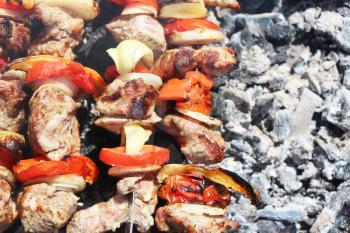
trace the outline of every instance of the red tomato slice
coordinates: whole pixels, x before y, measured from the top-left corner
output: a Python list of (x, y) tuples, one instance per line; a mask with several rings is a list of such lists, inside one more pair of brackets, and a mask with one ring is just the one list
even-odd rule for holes
[(26, 10), (24, 9), (19, 5), (11, 4), (9, 2), (8, 4), (6, 0), (0, 0), (0, 8), (16, 12), (23, 12)]
[(119, 72), (117, 70), (115, 65), (111, 65), (106, 68), (104, 76), (106, 80), (110, 83), (114, 81), (119, 74)]
[(1, 73), (8, 64), (7, 59), (2, 57), (0, 57), (0, 71)]
[(99, 173), (98, 169), (94, 162), (85, 156), (79, 155), (70, 155), (59, 161), (50, 161), (43, 157), (38, 157), (30, 159), (24, 160), (19, 161), (16, 165), (13, 166), (13, 170), (15, 174), (17, 179), (21, 182), (23, 182), (42, 177), (47, 177), (59, 175), (74, 174), (84, 177), (85, 181), (91, 184), (96, 181)]
[(175, 19), (177, 20), (172, 20), (164, 26), (165, 34), (168, 36), (173, 34), (177, 32), (192, 31), (190, 30), (201, 29), (205, 29), (220, 30), (220, 27), (214, 23), (208, 20), (204, 19)]
[(170, 154), (170, 152), (168, 149), (155, 146), (151, 145), (145, 145), (142, 150), (143, 151), (138, 153), (132, 154), (125, 154), (125, 147), (109, 148), (103, 148), (100, 153), (99, 157), (101, 161), (111, 166), (127, 167), (132, 166), (137, 166), (158, 165), (162, 165), (168, 162)]
[(10, 171), (12, 167), (14, 162), (13, 156), (6, 150), (2, 148), (0, 148), (0, 166), (3, 166), (9, 169)]
[(84, 67), (80, 64), (76, 62), (68, 62), (53, 61), (49, 62), (41, 62), (34, 64), (32, 68), (28, 72), (26, 78), (26, 84), (30, 84), (36, 81), (48, 79), (67, 78), (71, 80), (75, 85), (90, 94), (92, 94), (95, 92), (95, 88), (94, 81), (89, 73), (85, 71)]

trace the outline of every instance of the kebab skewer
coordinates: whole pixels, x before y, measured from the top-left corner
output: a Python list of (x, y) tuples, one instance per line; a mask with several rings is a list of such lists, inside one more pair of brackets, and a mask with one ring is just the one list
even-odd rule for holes
[(78, 199), (74, 194), (83, 190), (87, 183), (92, 184), (97, 180), (98, 170), (95, 164), (88, 158), (79, 154), (80, 144), (78, 122), (74, 115), (75, 109), (80, 105), (73, 99), (84, 94), (98, 94), (104, 86), (104, 81), (96, 72), (68, 59), (47, 56), (36, 56), (19, 59), (10, 64), (11, 69), (24, 72), (25, 79), (24, 83), (32, 88), (34, 92), (30, 102), (31, 112), (28, 123), (30, 142), (33, 152), (37, 157), (19, 161), (14, 167), (14, 172), (18, 181), (23, 184), (24, 190), (18, 197), (20, 218), (26, 232), (53, 232), (64, 226), (76, 210)]

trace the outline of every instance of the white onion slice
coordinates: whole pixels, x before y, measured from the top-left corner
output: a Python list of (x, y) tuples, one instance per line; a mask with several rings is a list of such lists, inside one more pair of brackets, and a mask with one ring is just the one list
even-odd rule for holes
[(133, 5), (126, 6), (123, 10), (121, 14), (122, 15), (130, 15), (143, 14), (152, 15), (155, 17), (157, 17), (157, 8), (156, 10), (153, 6), (141, 4), (131, 4)]
[(12, 188), (14, 188), (16, 183), (16, 180), (14, 176), (11, 171), (6, 168), (7, 167), (0, 166), (0, 179), (2, 179), (6, 181), (10, 184)]
[(159, 90), (163, 83), (162, 79), (158, 76), (153, 74), (147, 73), (127, 73), (129, 74), (124, 74), (119, 76), (118, 79), (125, 82), (141, 78), (146, 84), (151, 85), (156, 89)]
[(202, 113), (190, 111), (185, 109), (175, 108), (175, 110), (182, 114), (192, 118), (205, 124), (209, 126), (221, 126), (222, 124), (223, 123), (219, 120), (215, 118), (202, 114)]
[(195, 3), (175, 3), (167, 4), (165, 5), (161, 8), (159, 17), (162, 18), (205, 18), (207, 15), (207, 9), (204, 4), (203, 2), (199, 2)]
[(83, 177), (73, 174), (69, 174), (65, 175), (60, 175), (48, 177), (43, 177), (31, 180), (23, 183), (24, 186), (27, 186), (35, 184), (45, 183), (49, 185), (54, 186), (57, 190), (68, 191), (72, 191), (73, 193), (77, 193), (82, 191), (86, 188), (86, 183)]
[(85, 20), (93, 20), (98, 15), (100, 10), (99, 9), (98, 4), (93, 0), (35, 0), (36, 2), (37, 3), (42, 2), (51, 7), (56, 7), (61, 8), (61, 9), (66, 11)]
[(196, 29), (194, 30), (187, 31), (181, 32), (176, 32), (170, 36), (169, 35), (168, 40), (169, 44), (178, 45), (203, 45), (211, 43), (219, 42), (224, 40), (224, 35), (221, 31), (217, 30), (209, 29)]

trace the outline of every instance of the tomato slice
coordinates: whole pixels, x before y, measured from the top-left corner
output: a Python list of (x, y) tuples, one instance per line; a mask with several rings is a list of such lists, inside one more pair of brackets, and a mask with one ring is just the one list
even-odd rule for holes
[(103, 148), (100, 153), (99, 157), (101, 161), (111, 166), (127, 167), (134, 166), (160, 165), (166, 164), (169, 160), (170, 152), (168, 149), (159, 147), (152, 145), (144, 145), (142, 151), (138, 153), (128, 154), (125, 153), (126, 147), (108, 148)]
[(150, 5), (154, 7), (154, 8), (158, 10), (159, 9), (159, 5), (157, 0), (109, 0), (112, 2), (119, 5), (126, 6), (135, 4), (139, 5), (140, 4)]
[(17, 4), (11, 4), (10, 2), (9, 4), (7, 0), (0, 0), (0, 8), (16, 12), (24, 12), (25, 10), (24, 8)]
[(44, 157), (38, 157), (30, 159), (20, 161), (12, 167), (17, 179), (21, 182), (27, 181), (42, 177), (47, 177), (59, 175), (74, 174), (81, 176), (85, 179), (85, 181), (91, 184), (96, 181), (99, 173), (98, 169), (94, 162), (85, 156), (79, 155), (70, 155), (59, 161), (51, 161)]
[(13, 166), (14, 160), (12, 154), (10, 152), (3, 148), (0, 148), (0, 166), (3, 166), (9, 169), (10, 171), (12, 167)]
[(117, 70), (116, 65), (111, 65), (106, 68), (104, 76), (107, 81), (108, 82), (110, 83), (114, 81), (119, 74), (119, 72)]
[(90, 94), (93, 94), (95, 91), (95, 87), (93, 77), (86, 71), (82, 65), (76, 62), (70, 61), (72, 62), (56, 61), (50, 61), (48, 62), (39, 62), (34, 64), (27, 74), (25, 82), (30, 85), (32, 83), (36, 81), (50, 79), (64, 78), (68, 78), (78, 87)]
[(0, 57), (0, 71), (1, 73), (8, 64), (7, 59), (3, 57)]
[(173, 34), (177, 32), (192, 31), (190, 30), (201, 29), (205, 29), (220, 30), (220, 27), (214, 23), (206, 19), (175, 19), (177, 20), (172, 20), (165, 25), (164, 26), (165, 34), (168, 36)]
[(169, 100), (176, 100), (176, 107), (182, 109), (186, 109), (191, 111), (198, 112), (208, 115), (210, 114), (212, 105), (212, 98), (210, 90), (213, 86), (213, 80), (199, 71), (190, 71), (185, 74), (185, 79), (171, 79), (161, 88), (159, 98), (160, 101)]

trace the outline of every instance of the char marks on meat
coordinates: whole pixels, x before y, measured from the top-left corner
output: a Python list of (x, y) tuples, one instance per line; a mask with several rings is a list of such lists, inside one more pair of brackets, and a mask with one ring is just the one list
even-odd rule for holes
[(29, 46), (30, 42), (30, 30), (22, 23), (13, 21), (13, 20), (6, 18), (0, 18), (0, 46), (3, 48), (6, 55), (11, 57), (15, 57), (24, 54)]
[(78, 199), (72, 192), (60, 191), (54, 187), (43, 183), (26, 187), (24, 188), (23, 192), (18, 196), (19, 210), (21, 221), (24, 227), (25, 232), (32, 232), (41, 233), (55, 232), (66, 224), (72, 215), (76, 210)]
[(2, 179), (0, 179), (0, 232), (2, 232), (8, 228), (15, 219), (17, 216), (17, 210), (15, 202), (12, 200), (11, 195), (11, 187), (8, 182)]
[(79, 124), (75, 116), (77, 108), (81, 105), (77, 103), (58, 86), (54, 84), (48, 84), (40, 87), (33, 95), (30, 101), (30, 107), (31, 111), (28, 122), (28, 132), (30, 144), (34, 153), (47, 156), (50, 160), (60, 160), (66, 155), (80, 151), (80, 145)]
[(191, 162), (201, 164), (212, 164), (216, 163), (221, 162), (224, 156), (225, 142), (219, 132), (211, 129), (197, 121), (189, 117), (183, 115), (177, 114), (170, 114), (165, 116), (160, 127), (166, 132), (173, 136), (179, 144), (182, 152)]
[(211, 77), (216, 77), (221, 76), (227, 74), (234, 69), (237, 65), (237, 59), (234, 52), (231, 48), (223, 47), (211, 47), (205, 46), (197, 50), (190, 47), (183, 47), (166, 51), (156, 62), (152, 69), (152, 73), (156, 74), (162, 78), (171, 78), (179, 76), (179, 75), (183, 77), (186, 72), (198, 69), (203, 72), (207, 75)]
[(18, 132), (20, 129), (23, 121), (25, 117), (25, 114), (23, 108), (23, 102), (26, 96), (24, 92), (20, 89), (22, 88), (21, 84), (19, 80), (8, 80), (0, 79), (0, 130)]
[(193, 204), (187, 204), (180, 203), (163, 206), (156, 210), (156, 224), (159, 230), (163, 232), (173, 232), (196, 233), (221, 233), (228, 232), (231, 230), (235, 230), (239, 229), (240, 225), (236, 222), (225, 219), (225, 210), (220, 208), (212, 207), (203, 205)]
[(84, 21), (79, 18), (75, 18), (71, 16), (62, 10), (56, 7), (48, 7), (45, 3), (41, 2), (36, 5), (35, 10), (34, 17), (43, 22), (44, 28), (38, 37), (32, 44), (28, 54), (33, 55), (42, 55), (42, 54), (59, 56), (72, 59), (76, 57), (72, 49), (80, 43), (84, 30)]
[(153, 86), (145, 84), (142, 79), (137, 79), (126, 82), (116, 79), (108, 86), (106, 92), (101, 96), (97, 100), (97, 110), (102, 114), (106, 116), (121, 116), (126, 118), (137, 119), (142, 119), (150, 115), (153, 110), (152, 107), (155, 103), (156, 99), (158, 96), (158, 92)]
[(109, 30), (116, 41), (120, 42), (124, 40), (133, 39), (141, 41), (153, 50), (155, 57), (159, 57), (166, 49), (166, 41), (163, 27), (157, 20), (152, 17), (148, 15), (124, 15), (126, 16), (121, 16), (113, 20), (113, 21), (106, 25), (107, 29)]
[(237, 10), (241, 9), (239, 3), (235, 0), (204, 0), (204, 3), (209, 6), (224, 7), (231, 8)]

